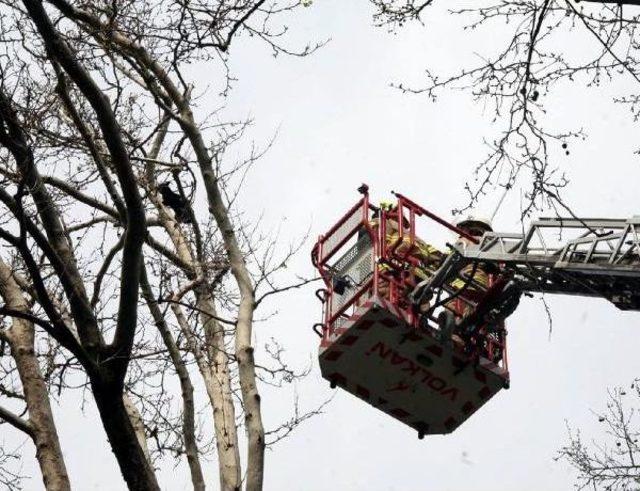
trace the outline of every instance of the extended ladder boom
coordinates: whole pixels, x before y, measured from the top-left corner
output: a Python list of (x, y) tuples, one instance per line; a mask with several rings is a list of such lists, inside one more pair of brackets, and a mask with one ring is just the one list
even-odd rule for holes
[(460, 255), (460, 262), (480, 261), (484, 263), (503, 264), (514, 272), (514, 277), (524, 291), (593, 296), (606, 298), (622, 310), (640, 310), (640, 216), (635, 216), (630, 219), (587, 219), (543, 218), (533, 223), (524, 234), (485, 233), (479, 244), (469, 245), (457, 244), (456, 248)]

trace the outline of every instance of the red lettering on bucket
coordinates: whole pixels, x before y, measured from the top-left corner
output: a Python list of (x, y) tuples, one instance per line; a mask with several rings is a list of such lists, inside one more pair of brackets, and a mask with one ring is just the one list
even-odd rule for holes
[(373, 353), (377, 350), (379, 355), (382, 359), (386, 359), (389, 354), (392, 353), (392, 349), (388, 347), (385, 351), (385, 346), (383, 342), (378, 342), (366, 352), (367, 357), (368, 356)]
[(387, 392), (401, 391), (405, 391), (411, 388), (410, 387), (410, 386), (401, 381), (395, 385), (388, 389), (387, 388)]
[[(382, 360), (389, 360), (390, 365), (399, 367), (400, 371), (407, 372), (409, 377), (417, 379), (433, 391), (443, 397), (448, 398), (451, 402), (455, 402), (458, 396), (459, 391), (456, 387), (449, 386), (445, 380), (436, 376), (427, 370), (407, 358), (402, 356), (390, 347), (386, 346), (383, 342), (376, 342), (366, 353), (366, 355), (377, 354)], [(402, 381), (388, 389), (389, 392), (396, 391), (407, 391), (411, 386)]]
[(402, 368), (402, 371), (409, 372), (410, 372), (411, 376), (415, 376), (420, 370), (420, 367), (415, 364), (410, 360), (405, 360), (407, 361), (406, 365)]
[(399, 355), (394, 351), (391, 360), (391, 364), (394, 365), (398, 365), (403, 364), (403, 363), (408, 361), (407, 359)]
[(458, 389), (451, 387), (444, 389), (440, 394), (444, 397), (449, 397), (452, 402), (456, 400), (458, 393)]

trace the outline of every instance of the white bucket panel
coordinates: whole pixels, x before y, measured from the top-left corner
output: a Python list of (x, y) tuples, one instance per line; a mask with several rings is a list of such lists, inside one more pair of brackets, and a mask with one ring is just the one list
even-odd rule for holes
[(442, 434), (451, 432), (508, 383), (508, 373), (484, 359), (477, 365), (465, 363), (461, 355), (443, 347), (433, 334), (416, 330), (391, 311), (391, 307), (381, 299), (365, 303), (343, 326), (335, 337), (321, 347), (320, 364), (323, 377), (328, 380), (424, 434)]

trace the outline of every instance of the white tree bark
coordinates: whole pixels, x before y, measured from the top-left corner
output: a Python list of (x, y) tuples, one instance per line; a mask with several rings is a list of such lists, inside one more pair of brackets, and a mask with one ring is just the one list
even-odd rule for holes
[[(188, 327), (188, 322), (176, 303), (171, 305), (179, 325), (187, 341), (189, 349), (195, 356), (200, 373), (203, 378), (213, 413), (217, 449), (220, 480), (220, 490), (225, 491), (235, 491), (241, 488), (241, 464), (238, 446), (238, 438), (235, 420), (235, 410), (231, 388), (231, 377), (229, 371), (229, 358), (225, 350), (224, 333), (215, 319), (216, 315), (214, 299), (205, 287), (195, 287), (194, 291), (196, 298), (196, 307), (200, 312), (199, 319), (202, 324), (208, 349), (205, 354), (199, 347), (192, 330)], [(187, 240), (178, 223), (169, 213), (155, 192), (150, 192), (149, 197), (158, 210), (160, 221), (173, 243), (176, 253), (183, 263), (189, 266), (194, 277), (202, 277), (204, 273), (201, 266), (195, 258)], [(147, 171), (147, 179), (155, 186), (155, 179), (152, 171)]]
[[(33, 324), (25, 319), (14, 317), (12, 324), (5, 334), (11, 349), (11, 354), (15, 362), (23, 388), (29, 418), (27, 422), (30, 436), (36, 447), (36, 455), (42, 475), (45, 488), (49, 491), (70, 491), (70, 484), (45, 383), (42, 376), (34, 348), (35, 337)], [(20, 312), (29, 313), (29, 306), (13, 276), (10, 268), (0, 259), (0, 294), (7, 308)]]
[(150, 466), (151, 465), (151, 461), (149, 452), (144, 424), (141, 415), (133, 402), (125, 392), (123, 398), (124, 405), (137, 437), (139, 444)]

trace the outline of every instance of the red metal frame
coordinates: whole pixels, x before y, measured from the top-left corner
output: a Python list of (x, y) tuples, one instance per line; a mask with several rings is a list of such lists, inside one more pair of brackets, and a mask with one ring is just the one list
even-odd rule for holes
[[(416, 217), (425, 217), (441, 225), (472, 242), (479, 243), (478, 239), (422, 207), (399, 193), (394, 193), (397, 199), (397, 205), (391, 210), (379, 209), (370, 204), (366, 188), (362, 198), (326, 233), (320, 236), (312, 251), (312, 262), (319, 271), (326, 287), (323, 304), (323, 343), (329, 343), (336, 328), (336, 321), (342, 317), (349, 317), (348, 310), (357, 307), (362, 296), (369, 292), (372, 296), (382, 296), (401, 311), (407, 321), (415, 328), (419, 328), (420, 316), (415, 307), (407, 298), (407, 292), (411, 291), (418, 281), (414, 271), (420, 264), (420, 259), (415, 254), (418, 249), (416, 233)], [(364, 228), (370, 237), (373, 249), (372, 276), (335, 312), (331, 311), (334, 294), (330, 262), (335, 260), (343, 247), (355, 234)], [(490, 360), (500, 358), (503, 366), (506, 370), (506, 336), (502, 331), (497, 341), (486, 336), (487, 326), (482, 326), (477, 332), (476, 339), (483, 339), (482, 350)], [(461, 298), (456, 298), (448, 307), (456, 316), (461, 317), (466, 309)], [(396, 224), (398, 238), (391, 244), (387, 239), (391, 220)], [(344, 235), (329, 251), (325, 249), (328, 242), (338, 233)], [(489, 295), (494, 285), (502, 279), (489, 274), (490, 290), (484, 295)], [(371, 221), (369, 214), (373, 210), (378, 212), (377, 224)], [(343, 229), (357, 213), (361, 213), (359, 221), (353, 221), (347, 229)], [(501, 350), (500, 354), (494, 358), (495, 350)], [(482, 299), (467, 298), (467, 300), (477, 301)], [(462, 297), (469, 297), (463, 293)]]
[[(338, 318), (342, 316), (347, 309), (357, 302), (360, 297), (377, 282), (377, 275), (374, 268), (373, 278), (365, 283), (355, 295), (336, 312), (332, 313), (328, 307), (332, 304), (334, 293), (329, 262), (334, 258), (336, 254), (362, 227), (366, 228), (372, 239), (374, 246), (374, 258), (376, 255), (377, 247), (374, 233), (368, 218), (368, 211), (373, 208), (369, 203), (368, 193), (365, 192), (362, 198), (326, 233), (320, 236), (312, 251), (312, 262), (319, 271), (325, 283), (327, 293), (323, 302), (323, 337), (328, 337), (332, 331), (333, 325)], [(327, 252), (325, 249), (326, 243), (339, 231), (345, 236)], [(354, 214), (361, 211), (360, 220), (347, 230), (340, 230)]]
[(362, 219), (359, 225), (367, 222), (367, 211), (369, 207), (368, 194), (365, 194), (362, 199), (357, 202), (326, 234), (320, 236), (312, 252), (312, 259), (313, 263), (317, 268), (321, 267), (320, 261), (326, 265), (327, 260), (331, 258), (354, 234), (358, 230), (358, 225), (346, 233), (344, 238), (328, 252), (323, 249), (329, 238), (340, 229), (340, 228), (358, 209), (362, 209)]
[(403, 205), (408, 208), (410, 208), (415, 213), (421, 216), (423, 215), (440, 224), (459, 235), (466, 238), (476, 244), (478, 244), (479, 240), (458, 227), (450, 223), (429, 211), (414, 202), (408, 198), (399, 193), (393, 193), (398, 199), (398, 208), (400, 209)]

